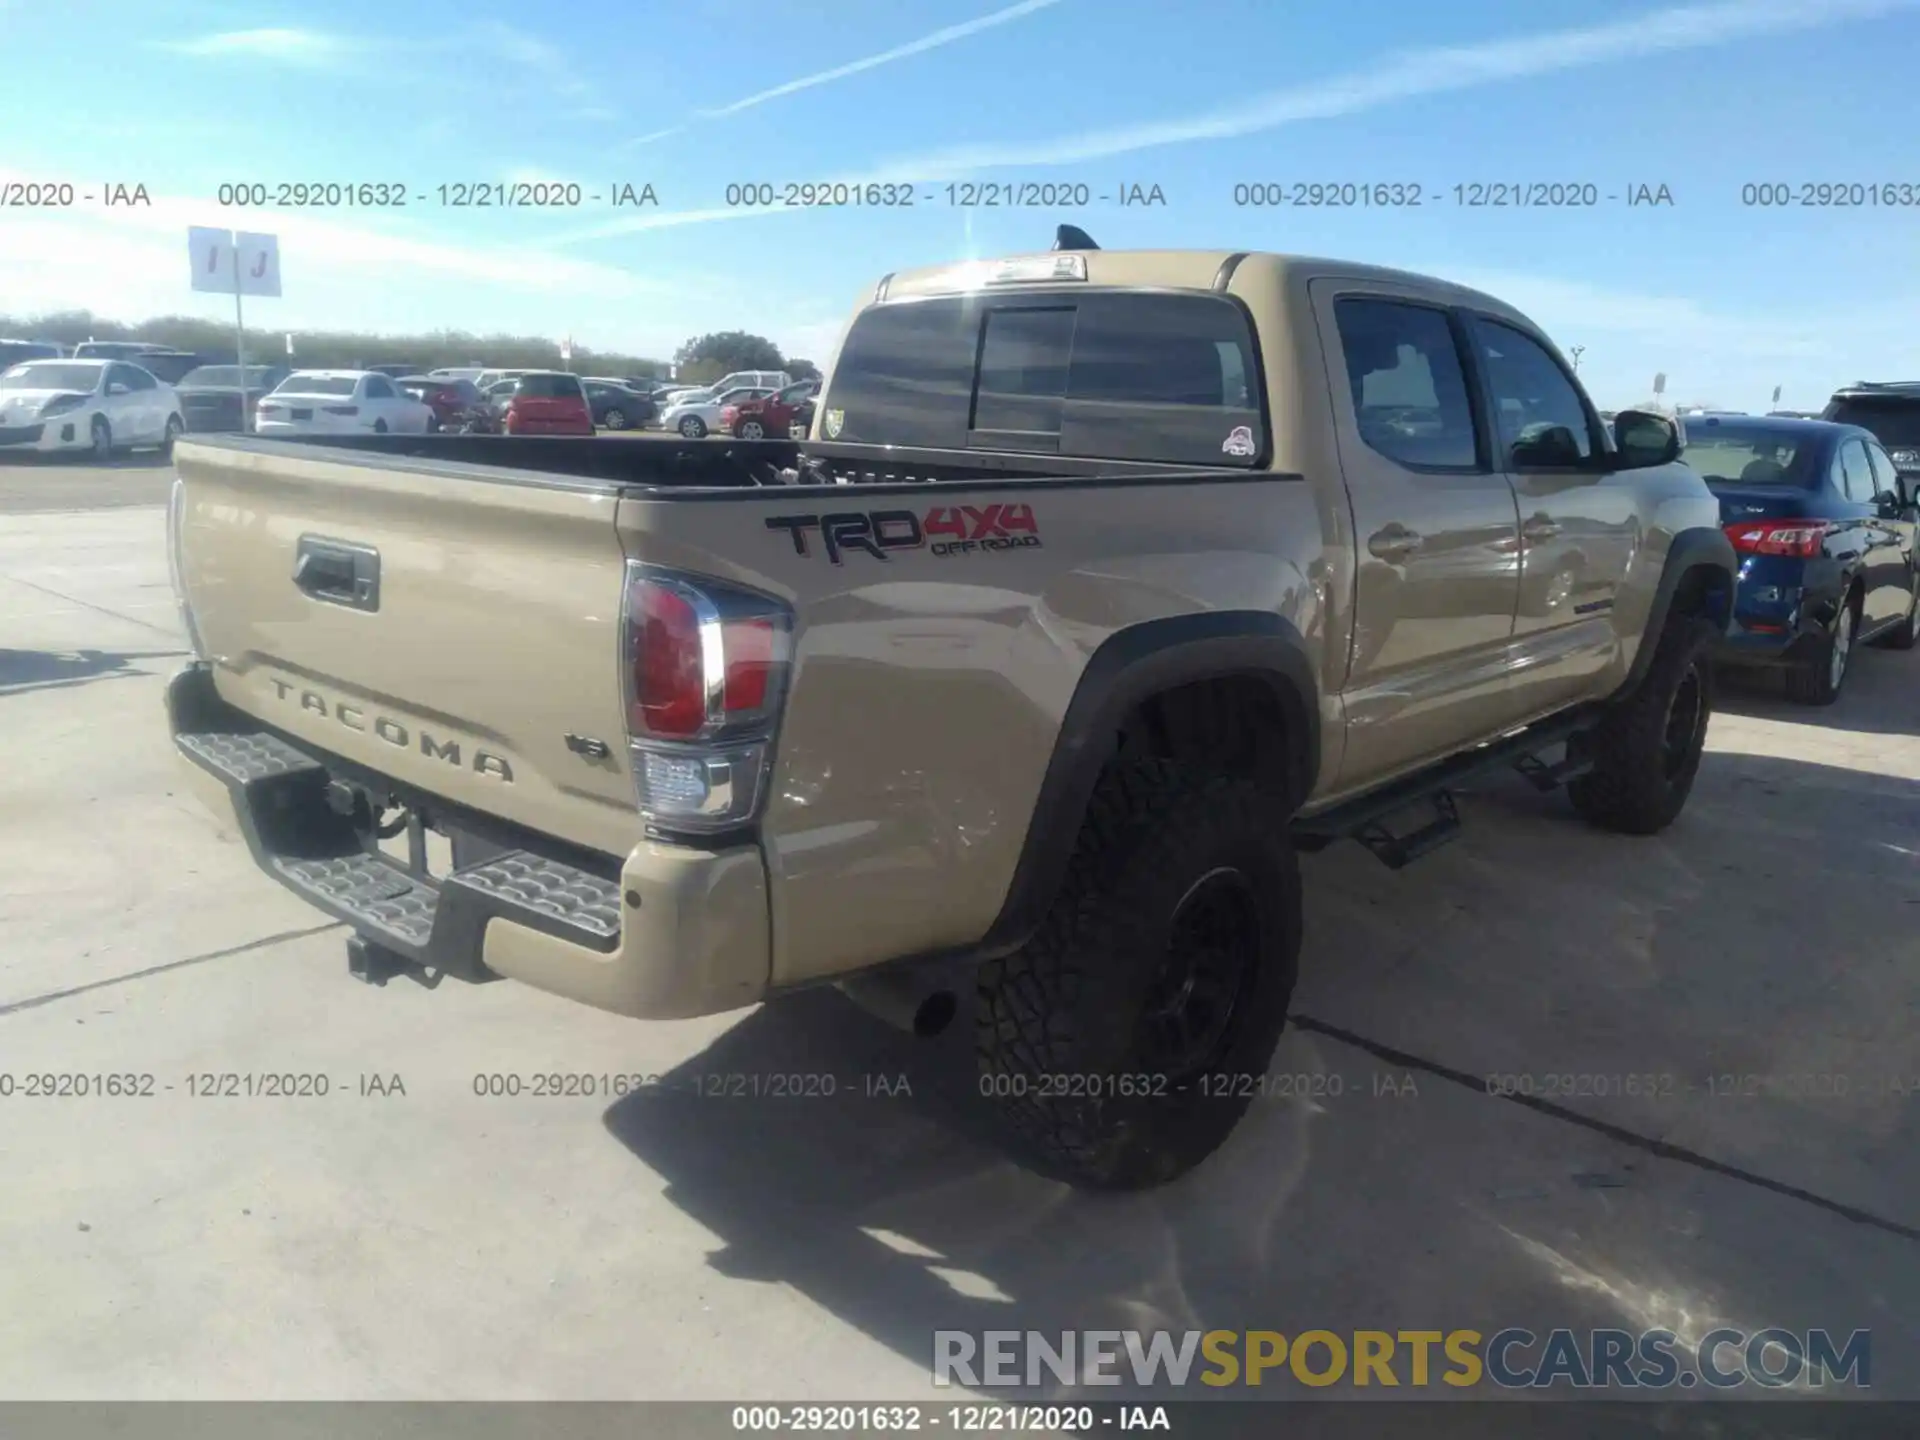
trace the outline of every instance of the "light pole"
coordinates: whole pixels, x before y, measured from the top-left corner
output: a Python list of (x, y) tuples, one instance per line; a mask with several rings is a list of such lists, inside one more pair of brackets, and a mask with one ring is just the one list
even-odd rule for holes
[(1577, 376), (1581, 357), (1583, 355), (1585, 347), (1577, 345), (1570, 348), (1570, 354), (1574, 371)]

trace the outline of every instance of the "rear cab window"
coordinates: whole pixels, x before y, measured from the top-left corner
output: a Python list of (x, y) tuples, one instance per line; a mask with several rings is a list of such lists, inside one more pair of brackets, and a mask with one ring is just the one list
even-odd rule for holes
[(1260, 468), (1271, 452), (1255, 339), (1244, 309), (1229, 297), (1195, 292), (1081, 291), (918, 298), (870, 307), (851, 326), (825, 396), (829, 432), (835, 440), (923, 448), (1000, 450), (1157, 463)]

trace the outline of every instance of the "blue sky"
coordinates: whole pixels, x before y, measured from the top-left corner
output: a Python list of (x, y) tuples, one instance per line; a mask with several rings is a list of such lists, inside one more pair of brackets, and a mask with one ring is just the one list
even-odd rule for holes
[[(1677, 401), (1764, 408), (1776, 383), (1787, 406), (1814, 409), (1839, 382), (1920, 374), (1920, 208), (1743, 207), (1746, 183), (1893, 182), (1920, 191), (1920, 103), (1909, 82), (1920, 47), (1920, 0), (1752, 0), (1684, 6), (1575, 0), (1023, 0), (711, 0), (701, 6), (586, 0), (542, 8), (493, 0), (230, 4), (223, 0), (0, 0), (9, 74), (0, 105), (0, 180), (144, 183), (148, 209), (0, 210), (0, 312), (82, 307), (119, 318), (231, 310), (186, 288), (185, 226), (222, 223), (281, 235), (285, 298), (251, 302), (249, 327), (513, 330), (663, 356), (693, 332), (747, 328), (818, 361), (878, 274), (912, 265), (1046, 247), (1058, 220), (1074, 219), (1106, 247), (1225, 247), (1328, 254), (1436, 273), (1489, 289), (1525, 309), (1570, 349), (1603, 405), (1644, 400), (1659, 370)], [(516, 178), (655, 188), (658, 207), (484, 210), (441, 207), (437, 186)], [(914, 208), (747, 212), (726, 203), (729, 182), (913, 180)], [(223, 181), (396, 182), (410, 197), (404, 210), (243, 211), (216, 203)], [(1165, 206), (1024, 209), (951, 206), (945, 187), (970, 181), (1159, 186)], [(1503, 181), (1593, 184), (1603, 196), (1666, 184), (1675, 203), (1657, 208), (1461, 209), (1453, 185)], [(1417, 209), (1239, 208), (1234, 185), (1266, 181), (1418, 183), (1428, 203)]]

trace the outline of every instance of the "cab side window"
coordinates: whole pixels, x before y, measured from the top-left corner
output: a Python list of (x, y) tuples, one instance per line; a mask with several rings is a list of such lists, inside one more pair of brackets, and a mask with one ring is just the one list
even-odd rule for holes
[(1870, 465), (1864, 445), (1858, 439), (1849, 439), (1843, 446), (1840, 457), (1844, 493), (1848, 499), (1862, 504), (1870, 503), (1876, 491)]
[(1412, 469), (1477, 472), (1482, 468), (1473, 407), (1454, 330), (1446, 311), (1431, 306), (1381, 298), (1344, 298), (1335, 302), (1335, 315), (1361, 441), (1373, 451)]
[(395, 393), (391, 384), (385, 377), (378, 374), (373, 374), (366, 377), (365, 394), (368, 399), (378, 399), (395, 398)]
[(1867, 442), (1866, 447), (1873, 474), (1875, 496), (1892, 493), (1897, 496), (1900, 492), (1896, 469), (1887, 453), (1877, 443)]
[(1587, 465), (1601, 448), (1595, 437), (1593, 420), (1576, 386), (1550, 351), (1533, 337), (1512, 326), (1476, 315), (1472, 321), (1477, 355), (1486, 378), (1486, 388), (1493, 407), (1504, 466), (1515, 471), (1573, 468)]

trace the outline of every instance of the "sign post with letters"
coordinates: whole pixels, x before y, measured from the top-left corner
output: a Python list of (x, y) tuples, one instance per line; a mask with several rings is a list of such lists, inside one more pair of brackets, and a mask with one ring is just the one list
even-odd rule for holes
[(252, 429), (251, 409), (245, 404), (246, 386), (245, 376), (246, 360), (242, 295), (278, 297), (282, 294), (277, 236), (269, 234), (231, 231), (205, 227), (188, 227), (192, 290), (232, 294), (235, 302), (236, 362), (240, 372), (243, 431)]

